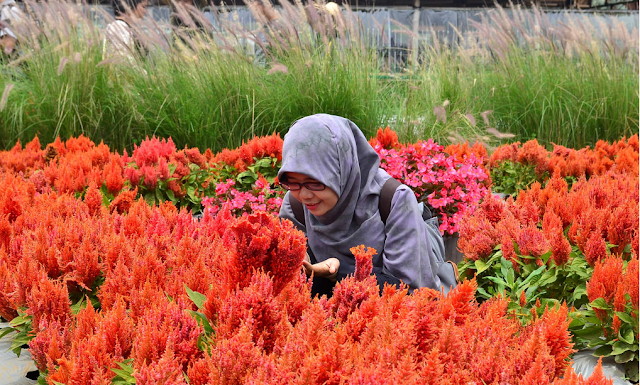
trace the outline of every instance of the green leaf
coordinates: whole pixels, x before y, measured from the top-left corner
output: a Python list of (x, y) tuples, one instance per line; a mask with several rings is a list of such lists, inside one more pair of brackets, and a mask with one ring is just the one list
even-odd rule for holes
[(484, 271), (488, 269), (491, 266), (480, 260), (476, 260), (474, 263), (477, 271), (477, 274), (479, 274)]
[(195, 187), (193, 186), (188, 186), (187, 189), (187, 194), (189, 198), (193, 199), (197, 198), (195, 196)]
[(611, 355), (618, 355), (623, 353), (627, 351), (636, 351), (638, 346), (634, 346), (632, 343), (628, 343), (620, 341), (616, 341), (613, 345), (613, 349)]
[[(575, 335), (575, 331), (577, 331), (582, 330), (586, 322), (583, 317), (576, 317), (574, 318), (573, 318), (569, 325), (569, 330), (571, 330)], [(573, 315), (570, 316), (573, 317)]]
[(158, 189), (155, 189), (155, 197), (157, 201), (158, 202), (160, 203), (165, 201), (162, 190), (160, 188), (156, 188)]
[(579, 330), (572, 330), (572, 333), (576, 336), (586, 340), (593, 340), (598, 339), (602, 336), (603, 332), (602, 327), (598, 325), (592, 325)]
[(165, 191), (165, 192), (168, 198), (174, 203), (176, 202), (176, 198), (174, 192), (171, 190), (169, 189)]
[(9, 324), (13, 327), (15, 327), (26, 324), (30, 322), (32, 317), (28, 315), (19, 315), (19, 316), (10, 321)]
[(583, 297), (587, 295), (586, 288), (586, 286), (580, 285), (575, 288), (573, 293), (571, 297), (571, 302), (574, 303), (579, 300)]
[(612, 351), (612, 346), (608, 345), (603, 345), (596, 349), (594, 353), (592, 353), (596, 356), (599, 356), (606, 357), (610, 356)]
[(481, 295), (482, 297), (486, 299), (490, 299), (491, 297), (491, 295), (487, 293), (485, 289), (481, 287), (478, 287), (477, 289), (477, 293)]
[(70, 308), (73, 314), (75, 314), (79, 313), (82, 309), (86, 307), (85, 299), (83, 296), (79, 301), (72, 305)]
[(532, 286), (531, 286), (525, 290), (525, 294), (527, 298), (529, 298), (530, 301), (533, 300), (532, 295), (534, 293), (538, 290), (538, 286), (536, 285)]
[(635, 353), (630, 351), (625, 351), (625, 352), (615, 356), (615, 362), (618, 363), (625, 363), (630, 361), (634, 359)]
[(144, 194), (144, 200), (150, 205), (154, 205), (155, 201), (155, 195), (153, 191), (151, 191)]
[(551, 251), (548, 251), (540, 257), (542, 259), (543, 265), (544, 266), (546, 266), (550, 257), (551, 257)]
[(503, 286), (507, 286), (507, 283), (503, 280), (497, 277), (489, 276), (485, 278), (499, 285)]
[(204, 331), (208, 334), (210, 334), (214, 332), (214, 330), (206, 316), (203, 313), (190, 310), (189, 311), (189, 312), (194, 319), (203, 327)]
[(546, 268), (546, 266), (540, 266), (540, 267), (532, 271), (526, 278), (523, 282), (523, 285), (528, 285), (533, 279), (541, 274)]
[(2, 328), (0, 332), (0, 338), (1, 338), (11, 333), (12, 332), (16, 331), (16, 330), (10, 327), (4, 327), (6, 328)]
[(135, 384), (136, 382), (133, 376), (133, 372), (134, 370), (132, 365), (133, 359), (128, 359), (123, 362), (119, 362), (115, 363), (120, 367), (120, 369), (110, 368), (116, 375), (112, 380), (112, 384)]
[(636, 356), (635, 360), (631, 361), (632, 362), (625, 363), (625, 374), (628, 379), (633, 383), (638, 383), (639, 377), (639, 372), (638, 357)]
[(193, 291), (186, 286), (186, 283), (184, 286), (186, 290), (188, 296), (193, 302), (197, 307), (198, 309), (202, 309), (203, 305), (206, 300), (206, 296), (205, 295), (198, 292)]
[(596, 299), (590, 303), (590, 305), (592, 308), (604, 310), (608, 310), (610, 307), (603, 298), (598, 298)]
[(634, 325), (635, 323), (632, 317), (626, 313), (622, 312), (615, 312), (615, 313), (621, 321), (625, 323), (630, 325)]
[(628, 344), (633, 344), (634, 342), (634, 334), (633, 329), (629, 328), (624, 328), (619, 331), (618, 335), (620, 340)]
[(537, 285), (540, 286), (547, 286), (556, 281), (557, 279), (557, 269), (553, 269), (555, 270), (548, 270), (544, 272), (539, 281), (537, 281)]

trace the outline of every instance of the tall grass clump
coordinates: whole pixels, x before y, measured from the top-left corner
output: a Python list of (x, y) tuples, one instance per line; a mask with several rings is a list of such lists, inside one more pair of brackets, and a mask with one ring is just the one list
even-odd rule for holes
[[(195, 35), (182, 37), (186, 44), (171, 55), (162, 55), (156, 58), (150, 71), (154, 71), (153, 78), (141, 78), (135, 88), (143, 90), (139, 97), (145, 119), (156, 135), (171, 136), (179, 144), (187, 144), (217, 149), (236, 146), (251, 136), (283, 132), (297, 119), (310, 114), (322, 112), (347, 116), (372, 134), (379, 124), (381, 90), (375, 75), (377, 71), (374, 53), (357, 40), (347, 41), (343, 36), (357, 32), (355, 24), (345, 24), (344, 28), (329, 37), (327, 31), (330, 27), (321, 21), (311, 26), (307, 22), (308, 17), (322, 17), (314, 7), (288, 4), (279, 10), (264, 7), (261, 3), (250, 2), (251, 9), (265, 27), (259, 31), (246, 31), (238, 25), (219, 19), (227, 33), (222, 36)], [(251, 41), (265, 54), (264, 62), (258, 62), (243, 49), (242, 42)], [(197, 18), (197, 13), (185, 16)]]
[(23, 143), (32, 139), (37, 134), (44, 143), (53, 141), (58, 136), (65, 138), (82, 134), (90, 137), (98, 142), (102, 140), (119, 148), (124, 147), (133, 136), (145, 135), (143, 122), (136, 121), (136, 110), (131, 97), (133, 93), (126, 83), (119, 81), (121, 70), (110, 66), (103, 62), (102, 38), (88, 9), (74, 4), (55, 2), (29, 3), (37, 18), (25, 18), (22, 24), (15, 26), (20, 37), (21, 56), (16, 60), (4, 63), (0, 83), (4, 89), (13, 86), (6, 99), (6, 106), (0, 112), (0, 141), (3, 148), (11, 147), (18, 139)]
[(177, 145), (213, 149), (237, 146), (252, 136), (286, 132), (291, 123), (304, 116), (322, 112), (346, 116), (371, 136), (381, 126), (391, 125), (404, 142), (432, 138), (443, 143), (477, 139), (487, 144), (514, 137), (581, 148), (600, 139), (615, 140), (638, 131), (638, 36), (619, 24), (609, 28), (586, 19), (553, 26), (539, 9), (493, 9), (453, 46), (431, 39), (432, 45), (421, 48), (417, 60), (401, 74), (380, 73), (382, 57), (368, 40), (357, 15), (347, 6), (331, 8), (322, 0), (303, 3), (282, 1), (277, 9), (267, 0), (246, 1), (259, 27), (251, 30), (239, 23), (232, 9), (216, 8), (211, 21), (199, 10), (178, 5), (174, 8), (187, 28), (158, 25), (149, 17), (134, 26), (134, 33), (148, 54), (124, 58), (105, 55), (103, 26), (114, 19), (105, 12), (70, 0), (25, 1), (35, 16), (16, 27), (22, 51), (18, 58), (4, 59), (0, 76), (0, 147), (11, 148), (18, 139), (24, 144), (36, 135), (45, 143), (82, 134), (118, 150), (129, 149), (147, 136), (172, 137)]
[(613, 20), (610, 28), (596, 17), (591, 21), (585, 17), (578, 17), (567, 23), (553, 25), (537, 7), (527, 10), (517, 8), (508, 13), (504, 8), (498, 7), (478, 22), (474, 22), (475, 33), (461, 37), (462, 44), (453, 48), (437, 44), (425, 50), (424, 59), (419, 70), (421, 98), (410, 99), (408, 111), (426, 110), (433, 101), (450, 101), (451, 110), (491, 117), (491, 124), (498, 130), (513, 133), (519, 141), (536, 138), (544, 144), (556, 143), (576, 148), (592, 145), (599, 139), (614, 140), (637, 133), (639, 109), (638, 79), (638, 31), (630, 33), (622, 23)]
[[(297, 119), (310, 114), (324, 112), (347, 116), (372, 135), (381, 123), (380, 116), (384, 114), (384, 86), (377, 81), (376, 53), (363, 44), (354, 14), (348, 9), (334, 17), (314, 5), (288, 4), (278, 10), (257, 2), (249, 3), (257, 19), (262, 21), (263, 27), (256, 31), (246, 31), (220, 9), (216, 25), (211, 24), (199, 11), (178, 6), (178, 11), (187, 24), (202, 25), (205, 31), (174, 29), (168, 35), (164, 32), (168, 26), (157, 25), (148, 19), (133, 27), (136, 35), (150, 54), (129, 59), (105, 57), (103, 50), (104, 35), (87, 8), (63, 1), (31, 4), (37, 18), (20, 27), (24, 50), (22, 58), (8, 64), (12, 71), (1, 74), (2, 85), (11, 86), (5, 108), (0, 114), (3, 148), (11, 147), (16, 140), (27, 141), (37, 134), (43, 142), (84, 134), (96, 141), (103, 140), (117, 149), (130, 148), (146, 136), (171, 136), (178, 146), (188, 145), (216, 150), (237, 146), (251, 136), (285, 131)], [(257, 64), (253, 50), (246, 50), (248, 40), (265, 52), (266, 60)], [(99, 13), (104, 25), (114, 19), (110, 15)], [(57, 19), (46, 15), (62, 15)]]

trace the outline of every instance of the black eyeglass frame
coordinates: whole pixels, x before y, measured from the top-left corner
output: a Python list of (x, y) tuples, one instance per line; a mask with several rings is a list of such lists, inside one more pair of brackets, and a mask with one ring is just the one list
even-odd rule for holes
[(286, 190), (291, 191), (299, 191), (304, 186), (307, 190), (312, 191), (323, 191), (327, 186), (320, 182), (308, 182), (300, 183), (280, 181), (280, 185)]

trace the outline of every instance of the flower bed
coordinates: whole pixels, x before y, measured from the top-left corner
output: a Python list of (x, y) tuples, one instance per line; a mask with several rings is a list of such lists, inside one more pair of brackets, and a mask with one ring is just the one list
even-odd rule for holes
[(596, 355), (613, 356), (617, 362), (625, 365), (629, 377), (637, 381), (638, 354), (638, 205), (638, 174), (610, 172), (576, 181), (571, 189), (557, 172), (544, 188), (535, 182), (530, 189), (520, 192), (516, 200), (509, 198), (507, 202), (488, 195), (477, 210), (464, 218), (461, 225), (459, 246), (467, 260), (461, 267), (461, 274), (477, 277), (479, 297), (484, 300), (503, 293), (512, 299), (508, 308), (526, 323), (532, 313), (543, 311), (546, 306), (564, 302), (573, 309), (570, 315), (572, 321), (571, 328), (577, 348), (596, 348)]
[(605, 173), (611, 169), (624, 173), (639, 174), (638, 135), (636, 134), (628, 139), (624, 138), (611, 144), (600, 139), (592, 149), (588, 147), (577, 150), (554, 144), (553, 151), (548, 151), (534, 139), (523, 144), (518, 142), (501, 146), (495, 150), (487, 161), (494, 182), (493, 191), (510, 194), (515, 193), (528, 187), (535, 182), (543, 183), (551, 176), (557, 173), (571, 183), (583, 176), (587, 178)]
[[(358, 263), (355, 275), (339, 283), (332, 298), (310, 298), (309, 283), (299, 272), (304, 254), (304, 236), (291, 225), (263, 212), (234, 218), (227, 209), (194, 223), (190, 215), (168, 203), (153, 208), (142, 200), (128, 203), (122, 214), (66, 194), (37, 194), (31, 183), (10, 175), (2, 175), (0, 191), (4, 216), (0, 257), (0, 312), (20, 332), (16, 344), (27, 342), (41, 373), (48, 383), (77, 383), (135, 381), (140, 384), (189, 384), (290, 383), (393, 383), (400, 378), (406, 383), (500, 382), (533, 384), (545, 379), (556, 384), (586, 384), (567, 369), (572, 350), (565, 305), (547, 310), (524, 325), (508, 315), (508, 300), (498, 297), (479, 305), (475, 300), (476, 281), (466, 281), (446, 297), (427, 288), (408, 295), (406, 291), (388, 288), (381, 294), (370, 274), (372, 249), (353, 248)], [(588, 383), (610, 383), (598, 371)], [(89, 197), (100, 192), (96, 187)]]
[[(442, 219), (441, 231), (461, 231), (460, 247), (469, 260), (460, 269), (469, 279), (446, 298), (426, 288), (409, 296), (405, 290), (386, 289), (381, 295), (369, 277), (371, 250), (356, 248), (357, 274), (339, 284), (332, 299), (310, 299), (309, 282), (299, 274), (304, 248), (304, 236), (273, 215), (280, 207), (283, 191), (276, 187), (282, 140), (277, 136), (257, 138), (238, 149), (214, 154), (193, 149), (177, 150), (170, 140), (149, 139), (123, 157), (82, 137), (42, 147), (37, 140), (0, 154), (0, 315), (11, 321), (16, 353), (26, 343), (48, 383), (88, 383), (89, 379), (143, 383), (192, 383), (363, 383), (404, 378), (409, 383), (485, 382), (530, 383), (586, 383), (566, 369), (574, 348), (597, 347), (597, 353), (633, 367), (638, 358), (638, 176), (628, 160), (637, 155), (637, 140), (598, 147), (611, 150), (609, 172), (594, 172), (573, 181), (571, 190), (560, 170), (543, 186), (537, 184), (504, 202), (488, 194), (490, 160), (484, 146), (463, 144), (444, 148), (431, 141), (401, 146), (392, 130), (380, 130), (372, 142), (387, 172), (410, 186)], [(204, 203), (203, 218), (195, 222), (188, 208), (198, 208)], [(588, 383), (608, 383), (598, 371)]]

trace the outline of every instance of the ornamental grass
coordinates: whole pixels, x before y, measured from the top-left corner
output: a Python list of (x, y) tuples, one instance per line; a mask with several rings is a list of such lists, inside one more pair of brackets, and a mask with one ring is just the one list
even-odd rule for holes
[[(327, 13), (322, 2), (307, 6), (281, 1), (282, 7), (264, 9), (249, 1), (254, 18), (270, 26), (250, 31), (238, 24), (229, 9), (214, 9), (213, 22), (198, 11), (179, 8), (178, 13), (192, 24), (202, 24), (208, 33), (179, 30), (147, 19), (133, 29), (149, 55), (125, 60), (103, 56), (103, 26), (114, 19), (107, 12), (66, 1), (26, 2), (35, 18), (16, 28), (23, 50), (18, 58), (4, 58), (0, 82), (0, 148), (9, 149), (20, 139), (24, 144), (37, 134), (44, 144), (83, 135), (121, 151), (141, 143), (147, 136), (172, 137), (178, 147), (218, 150), (233, 148), (252, 137), (286, 132), (290, 124), (301, 117), (321, 112), (349, 117), (370, 137), (378, 127), (393, 126), (404, 141), (416, 142), (430, 137), (442, 144), (476, 139), (495, 147), (512, 136), (524, 143), (533, 138), (545, 145), (552, 143), (574, 148), (593, 146), (600, 138), (611, 142), (638, 132), (638, 35), (616, 20), (575, 16), (566, 24), (553, 25), (540, 9), (492, 9), (453, 45), (398, 27), (411, 41), (433, 41), (433, 45), (417, 47), (404, 73), (388, 73), (379, 65), (383, 58), (371, 45), (353, 11), (346, 6), (338, 18)], [(256, 54), (264, 51), (264, 61)]]

